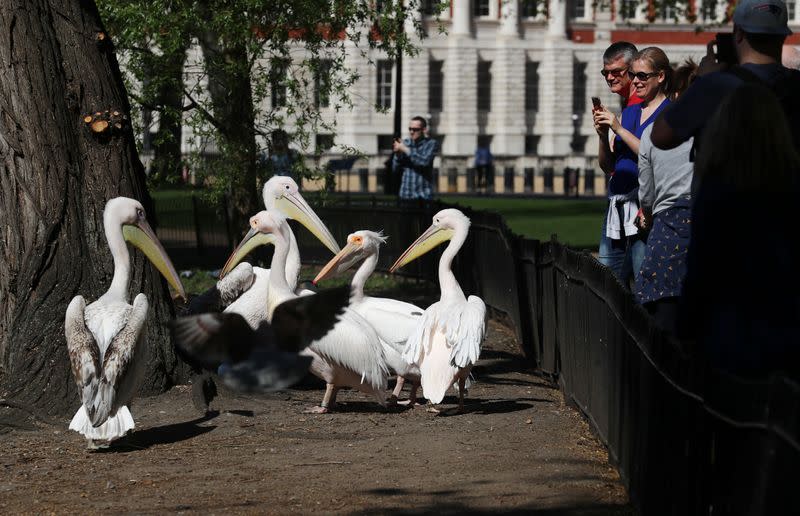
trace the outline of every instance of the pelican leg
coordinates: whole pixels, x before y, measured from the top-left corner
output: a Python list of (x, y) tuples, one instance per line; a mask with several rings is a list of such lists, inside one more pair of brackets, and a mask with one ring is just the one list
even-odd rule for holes
[(419, 383), (412, 383), (412, 385), (409, 396), (408, 400), (398, 403), (402, 405), (407, 405), (413, 408), (413, 407), (417, 405), (417, 394), (419, 387)]
[(441, 412), (436, 406), (436, 405), (429, 401), (426, 411), (430, 413), (438, 414)]
[(464, 396), (466, 389), (465, 387), (466, 383), (466, 377), (459, 377), (458, 383), (459, 387), (459, 403), (457, 413), (463, 413), (464, 405)]
[(306, 409), (303, 413), (308, 413), (325, 414), (330, 412), (335, 405), (336, 394), (338, 393), (338, 389), (332, 384), (328, 383), (326, 386), (326, 391), (323, 399), (320, 405)]
[(389, 400), (389, 405), (397, 405), (399, 396), (403, 388), (405, 382), (405, 378), (399, 375), (398, 374), (396, 381), (396, 386), (393, 391)]

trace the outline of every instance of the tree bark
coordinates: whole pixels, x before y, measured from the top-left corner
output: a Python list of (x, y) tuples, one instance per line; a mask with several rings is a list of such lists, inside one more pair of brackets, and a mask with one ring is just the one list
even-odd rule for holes
[[(76, 410), (79, 401), (69, 365), (64, 334), (64, 312), (72, 297), (80, 293), (91, 303), (108, 288), (114, 270), (102, 227), (102, 214), (106, 200), (121, 195), (140, 199), (152, 218), (153, 205), (145, 188), (144, 170), (138, 158), (129, 118), (130, 109), (116, 58), (105, 33), (93, 0), (9, 0), (0, 4), (0, 214), (2, 225), (0, 240), (0, 397), (11, 398), (46, 414), (64, 414)], [(168, 387), (182, 372), (170, 343), (165, 324), (174, 312), (166, 284), (140, 252), (134, 250), (130, 294), (145, 292), (150, 303), (147, 338), (150, 357), (141, 393), (157, 393)], [(83, 116), (107, 110), (127, 115), (120, 127), (98, 135), (89, 130)]]

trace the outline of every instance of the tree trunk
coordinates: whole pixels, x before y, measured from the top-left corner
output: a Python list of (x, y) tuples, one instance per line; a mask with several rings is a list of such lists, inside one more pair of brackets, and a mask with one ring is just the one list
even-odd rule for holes
[(220, 44), (221, 36), (213, 31), (207, 30), (199, 33), (199, 42), (202, 49), (208, 71), (208, 88), (218, 135), (218, 144), (225, 149), (225, 162), (218, 164), (217, 171), (226, 172), (230, 179), (230, 205), (233, 210), (232, 222), (235, 228), (246, 228), (250, 216), (263, 209), (257, 184), (255, 127), (251, 80), (246, 49), (242, 46), (226, 47)]
[[(64, 311), (74, 295), (81, 294), (91, 303), (108, 288), (114, 269), (103, 231), (102, 214), (106, 200), (121, 195), (140, 199), (151, 217), (153, 206), (145, 187), (144, 171), (137, 155), (129, 118), (129, 106), (117, 61), (92, 0), (9, 0), (0, 4), (0, 111), (0, 219), (3, 223), (0, 247), (0, 396), (49, 414), (64, 414), (75, 410), (79, 403), (68, 360), (64, 331)], [(180, 370), (164, 324), (174, 314), (166, 284), (139, 251), (134, 250), (130, 294), (145, 292), (150, 302), (147, 343), (151, 355), (141, 393), (157, 393), (170, 386)], [(94, 134), (84, 120), (85, 115), (109, 110), (128, 116), (106, 133)]]
[(160, 73), (166, 76), (160, 88), (156, 100), (156, 105), (160, 107), (159, 129), (154, 139), (154, 158), (151, 167), (151, 172), (157, 184), (165, 183), (174, 184), (181, 178), (182, 168), (182, 157), (181, 146), (182, 138), (183, 76), (184, 64), (186, 57), (186, 48), (180, 48), (174, 52), (158, 58)]

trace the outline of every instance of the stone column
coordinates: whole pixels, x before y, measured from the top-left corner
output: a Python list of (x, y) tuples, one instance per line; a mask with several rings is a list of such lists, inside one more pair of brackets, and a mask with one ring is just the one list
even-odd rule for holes
[(492, 66), (492, 101), (490, 118), (494, 136), (491, 147), (492, 153), (497, 156), (508, 155), (516, 156), (524, 154), (525, 128), (525, 51), (521, 44), (518, 19), (518, 0), (505, 0), (502, 4), (500, 27), (498, 32), (496, 57)]
[(566, 0), (549, 0), (549, 14), (547, 31), (545, 36), (543, 54), (539, 72), (540, 78), (540, 109), (536, 122), (536, 133), (542, 135), (539, 147), (539, 156), (556, 156), (571, 154), (570, 144), (572, 132), (572, 98), (571, 91), (573, 68), (573, 54), (570, 43), (566, 36)]
[(470, 26), (470, 0), (452, 0), (452, 23), (447, 40), (448, 49), (444, 69), (444, 107), (441, 119), (441, 128), (446, 136), (442, 152), (446, 155), (466, 156), (473, 154), (477, 140), (477, 63), (478, 57)]

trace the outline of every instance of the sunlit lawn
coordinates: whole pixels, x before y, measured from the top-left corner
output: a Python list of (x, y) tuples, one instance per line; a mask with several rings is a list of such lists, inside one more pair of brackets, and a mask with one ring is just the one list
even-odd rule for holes
[[(530, 238), (549, 240), (552, 234), (556, 234), (560, 241), (567, 243), (576, 248), (589, 249), (596, 248), (601, 224), (605, 211), (606, 201), (598, 198), (584, 199), (536, 197), (487, 197), (441, 196), (442, 201), (478, 209), (498, 212), (503, 216), (512, 231)], [(157, 205), (157, 215), (160, 220), (191, 219), (191, 200), (192, 190), (163, 190), (152, 193)], [(342, 194), (331, 194), (332, 201)]]

